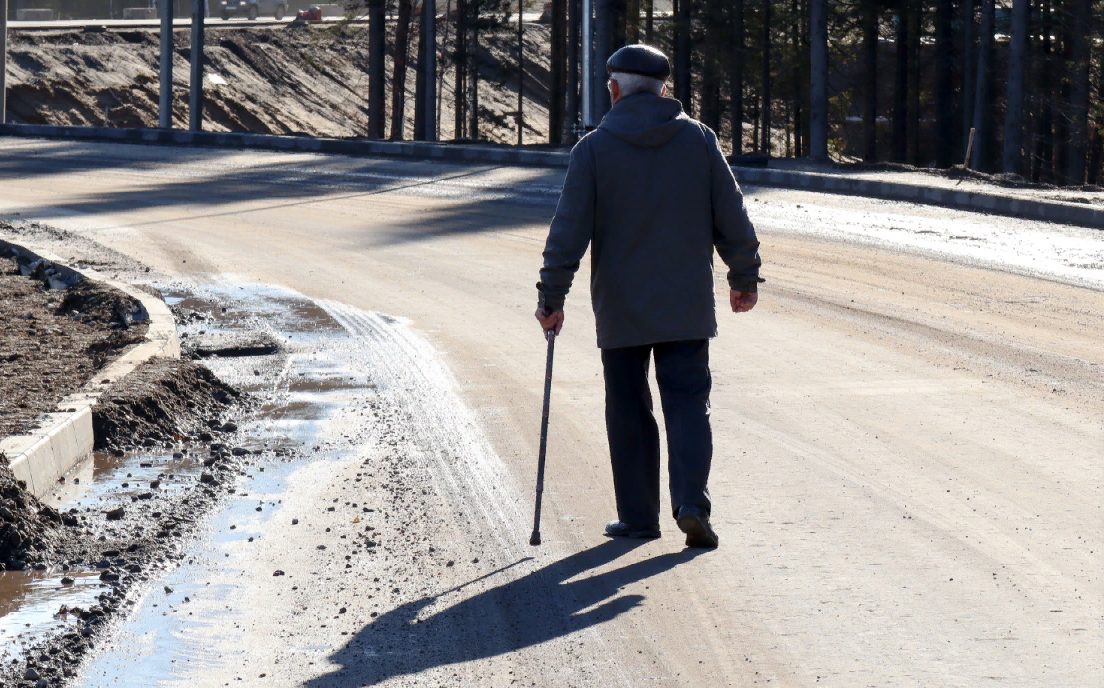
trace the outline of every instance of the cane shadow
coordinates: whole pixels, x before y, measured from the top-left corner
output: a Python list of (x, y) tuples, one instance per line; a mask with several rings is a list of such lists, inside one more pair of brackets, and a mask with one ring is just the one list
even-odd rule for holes
[(706, 550), (691, 549), (659, 555), (591, 576), (575, 579), (584, 573), (610, 563), (646, 543), (640, 540), (610, 540), (439, 610), (431, 611), (440, 598), (452, 591), (412, 601), (382, 615), (354, 635), (329, 659), (341, 669), (303, 684), (313, 688), (370, 685), (395, 677), (416, 675), (430, 669), (498, 656), (566, 636), (610, 621), (641, 604), (645, 598), (640, 594), (617, 595), (624, 586), (651, 578), (699, 556)]

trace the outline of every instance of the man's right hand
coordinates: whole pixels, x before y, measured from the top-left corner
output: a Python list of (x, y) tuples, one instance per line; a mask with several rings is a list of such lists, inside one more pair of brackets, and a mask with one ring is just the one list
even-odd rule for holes
[(734, 313), (744, 313), (753, 309), (757, 302), (757, 292), (738, 292), (734, 290), (730, 290), (730, 305)]
[(564, 312), (560, 310), (552, 312), (548, 312), (544, 309), (538, 308), (535, 314), (536, 319), (540, 322), (543, 331), (546, 333), (552, 329), (558, 337), (562, 328), (564, 319)]

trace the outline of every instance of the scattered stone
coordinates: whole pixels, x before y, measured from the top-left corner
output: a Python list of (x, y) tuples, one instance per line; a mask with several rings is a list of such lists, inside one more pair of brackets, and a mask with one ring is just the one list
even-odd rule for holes
[(235, 456), (244, 456), (250, 454), (250, 450), (240, 447), (236, 447), (232, 449), (232, 454)]
[(209, 484), (214, 482), (214, 476), (209, 472), (203, 471), (200, 477), (200, 482)]
[(123, 518), (125, 514), (125, 509), (121, 506), (114, 509), (112, 509), (104, 513), (106, 514), (107, 520), (119, 520)]
[(173, 588), (172, 588), (168, 586), (164, 586), (164, 592), (167, 594), (171, 594), (174, 592)]
[(74, 579), (70, 577), (63, 577), (60, 581), (62, 585), (70, 585), (74, 583)]
[(39, 673), (32, 667), (28, 667), (24, 675), (24, 680), (38, 680), (40, 677)]
[(238, 425), (232, 421), (228, 421), (222, 426), (222, 430), (226, 432), (234, 432), (238, 430)]
[(284, 576), (285, 575), (284, 571), (280, 570), (276, 570), (273, 574), (274, 577), (280, 576)]

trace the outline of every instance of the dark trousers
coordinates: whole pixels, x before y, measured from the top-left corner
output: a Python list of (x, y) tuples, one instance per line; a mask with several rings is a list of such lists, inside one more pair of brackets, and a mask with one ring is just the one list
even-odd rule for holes
[(649, 362), (653, 355), (667, 434), (671, 501), (675, 517), (682, 505), (695, 505), (709, 515), (711, 504), (707, 488), (712, 452), (709, 399), (711, 379), (708, 363), (708, 339), (602, 350), (606, 397), (606, 420), (614, 482), (618, 519), (630, 525), (644, 527), (659, 523), (660, 497), (660, 456), (659, 437), (648, 381)]

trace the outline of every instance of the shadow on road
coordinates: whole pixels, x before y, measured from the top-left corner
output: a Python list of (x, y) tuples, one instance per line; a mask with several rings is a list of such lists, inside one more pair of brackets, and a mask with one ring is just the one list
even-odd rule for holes
[(643, 602), (643, 595), (617, 595), (624, 586), (655, 576), (693, 559), (706, 550), (687, 550), (659, 555), (602, 573), (573, 580), (582, 574), (610, 563), (647, 542), (639, 540), (612, 540), (555, 562), (514, 581), (508, 582), (443, 608), (439, 608), (441, 595), (420, 598), (384, 614), (355, 634), (346, 645), (329, 658), (343, 668), (304, 684), (316, 688), (373, 684), (393, 677), (417, 674), (426, 670), (500, 655), (556, 639), (610, 621)]
[[(458, 208), (430, 230), (415, 222), (392, 228), (382, 243), (417, 241), (445, 233), (482, 231), (519, 225), (513, 214), (520, 208), (544, 209), (539, 213), (546, 221), (556, 200), (562, 171), (548, 170), (525, 181), (485, 177), (498, 169), (491, 165), (451, 165), (417, 161), (339, 156), (302, 156), (291, 159), (260, 153), (249, 164), (233, 157), (241, 151), (96, 145), (85, 144), (39, 150), (31, 146), (4, 149), (0, 159), (0, 179), (39, 180), (48, 189), (56, 177), (110, 171), (121, 175), (118, 187), (65, 197), (58, 206), (79, 214), (120, 214), (151, 208), (180, 207), (180, 216), (131, 224), (136, 227), (199, 219), (231, 221), (232, 216), (394, 193), (456, 201)], [(49, 206), (39, 209), (32, 206), (20, 213), (22, 219), (37, 220), (54, 212)], [(450, 220), (460, 217), (460, 230)], [(464, 222), (472, 213), (480, 219)], [(500, 212), (485, 210), (500, 205)]]

